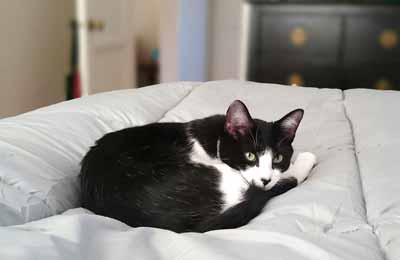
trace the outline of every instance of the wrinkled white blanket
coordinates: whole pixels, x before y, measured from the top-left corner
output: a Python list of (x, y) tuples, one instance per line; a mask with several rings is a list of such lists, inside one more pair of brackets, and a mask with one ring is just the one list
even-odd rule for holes
[[(203, 83), (181, 83), (167, 84), (136, 90), (112, 92), (72, 101), (0, 121), (0, 226), (0, 259), (67, 259), (180, 259), (333, 259), (400, 259), (400, 197), (397, 150), (400, 142), (400, 124), (396, 114), (400, 109), (400, 94), (392, 91), (350, 90), (344, 92), (332, 89), (296, 88), (285, 86), (237, 81), (218, 81)], [(80, 159), (94, 141), (104, 133), (125, 127), (159, 121), (184, 121), (224, 112), (233, 99), (243, 99), (254, 116), (266, 120), (275, 120), (295, 108), (305, 108), (305, 114), (294, 143), (295, 152), (310, 151), (317, 155), (318, 163), (311, 175), (303, 184), (272, 200), (260, 215), (247, 225), (239, 229), (214, 231), (203, 234), (192, 233), (178, 234), (165, 230), (150, 228), (131, 228), (116, 220), (95, 215), (79, 207), (79, 191), (76, 182)]]
[[(150, 228), (132, 228), (118, 221), (108, 218), (94, 215), (86, 210), (80, 208), (67, 211), (63, 215), (55, 216), (24, 225), (2, 228), (0, 232), (0, 253), (1, 259), (39, 259), (43, 260), (52, 259), (78, 260), (83, 259), (198, 259), (327, 259), (342, 259), (341, 256), (354, 257), (350, 259), (374, 259), (372, 254), (366, 258), (357, 258), (362, 256), (366, 256), (372, 251), (358, 243), (350, 243), (344, 239), (334, 238), (338, 235), (334, 230), (330, 239), (318, 238), (320, 236), (330, 236), (323, 231), (301, 224), (301, 220), (295, 221), (285, 227), (284, 223), (277, 224), (279, 216), (263, 216), (264, 222), (271, 222), (265, 225), (259, 220), (245, 228), (230, 230), (213, 231), (206, 234), (189, 233), (183, 234), (178, 234), (165, 230)], [(296, 228), (297, 232), (292, 234), (284, 229)], [(291, 219), (296, 219), (294, 214)]]

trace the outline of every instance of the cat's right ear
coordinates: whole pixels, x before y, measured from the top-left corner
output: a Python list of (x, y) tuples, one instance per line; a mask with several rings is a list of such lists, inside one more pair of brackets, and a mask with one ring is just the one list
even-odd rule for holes
[(250, 132), (254, 125), (253, 119), (252, 119), (248, 110), (244, 103), (239, 100), (234, 100), (236, 101), (232, 102), (227, 111), (226, 116), (225, 127), (225, 131), (230, 134), (233, 138), (238, 139), (239, 136), (242, 136)]

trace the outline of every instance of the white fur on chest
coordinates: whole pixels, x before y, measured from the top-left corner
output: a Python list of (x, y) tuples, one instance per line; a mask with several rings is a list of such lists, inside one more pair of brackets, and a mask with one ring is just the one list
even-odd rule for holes
[(193, 140), (193, 145), (192, 152), (190, 157), (191, 161), (197, 163), (202, 164), (208, 166), (214, 167), (218, 170), (221, 175), (219, 186), (220, 191), (223, 195), (223, 211), (230, 207), (231, 207), (242, 201), (244, 192), (248, 189), (248, 184), (243, 178), (238, 171), (232, 168), (218, 159), (210, 157), (198, 141)]

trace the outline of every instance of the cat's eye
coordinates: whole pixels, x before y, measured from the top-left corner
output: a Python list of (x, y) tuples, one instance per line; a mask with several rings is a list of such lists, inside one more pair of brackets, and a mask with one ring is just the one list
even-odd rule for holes
[(280, 154), (277, 154), (273, 159), (273, 163), (278, 163), (282, 162), (283, 158), (284, 157)]
[(245, 154), (246, 158), (248, 161), (252, 161), (252, 162), (256, 160), (256, 155), (254, 153), (248, 152), (246, 153)]

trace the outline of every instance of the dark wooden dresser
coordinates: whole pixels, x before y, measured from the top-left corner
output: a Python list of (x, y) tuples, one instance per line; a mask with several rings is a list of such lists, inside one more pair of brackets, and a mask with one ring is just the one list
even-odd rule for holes
[(252, 81), (276, 83), (324, 88), (339, 88), (343, 89), (356, 88), (392, 89), (400, 90), (400, 5), (359, 4), (339, 4), (299, 3), (272, 3), (268, 1), (247, 1), (250, 5), (247, 69), (246, 78)]

